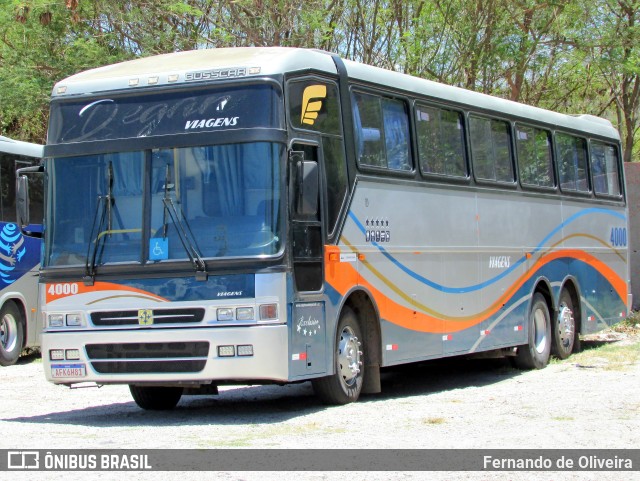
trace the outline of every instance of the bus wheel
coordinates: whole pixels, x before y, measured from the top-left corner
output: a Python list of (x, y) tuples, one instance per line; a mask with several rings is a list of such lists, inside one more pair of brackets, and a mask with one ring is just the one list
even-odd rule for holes
[(363, 367), (363, 353), (361, 349), (361, 341), (362, 337), (360, 327), (355, 313), (346, 306), (339, 320), (335, 345), (335, 374), (322, 378), (314, 379), (312, 383), (316, 394), (326, 404), (341, 405), (356, 401), (360, 394), (362, 388), (364, 372)]
[(19, 358), (22, 348), (24, 337), (24, 328), (22, 316), (19, 310), (13, 302), (7, 302), (0, 311), (0, 365), (7, 366), (14, 364)]
[(183, 388), (179, 387), (138, 386), (136, 385), (129, 385), (130, 392), (134, 400), (139, 407), (146, 410), (171, 410), (178, 404), (183, 392)]
[(532, 300), (531, 309), (529, 316), (528, 329), (528, 344), (519, 347), (517, 351), (517, 355), (514, 361), (516, 366), (521, 369), (543, 369), (547, 364), (550, 356), (551, 344), (551, 323), (549, 311), (546, 301), (543, 295), (539, 293), (535, 293)]
[(552, 332), (552, 354), (560, 359), (567, 359), (573, 350), (576, 334), (576, 329), (572, 299), (568, 291), (563, 289), (560, 296), (558, 315), (553, 323)]

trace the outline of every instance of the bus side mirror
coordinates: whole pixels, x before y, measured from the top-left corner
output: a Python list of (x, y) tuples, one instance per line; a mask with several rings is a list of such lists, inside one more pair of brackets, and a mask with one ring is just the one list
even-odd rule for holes
[[(16, 221), (23, 232), (35, 237), (41, 237), (42, 233), (41, 226), (30, 226), (36, 230), (26, 232), (25, 230), (30, 224), (31, 211), (30, 196), (30, 176), (37, 175), (41, 176), (44, 171), (43, 165), (24, 167), (16, 170), (16, 215), (17, 219)], [(39, 190), (40, 183), (35, 185), (32, 194), (37, 194)], [(34, 200), (34, 205), (39, 205), (37, 200)]]
[(16, 208), (17, 220), (22, 230), (30, 224), (29, 207), (29, 183), (27, 175), (19, 175), (16, 180)]
[(319, 206), (319, 174), (317, 162), (304, 160), (303, 152), (292, 152), (291, 159), (295, 166), (296, 178), (296, 214), (306, 217), (311, 216), (316, 218)]

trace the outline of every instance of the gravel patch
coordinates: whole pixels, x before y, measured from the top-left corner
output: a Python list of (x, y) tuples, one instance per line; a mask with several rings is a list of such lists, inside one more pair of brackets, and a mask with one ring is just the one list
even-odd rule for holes
[[(183, 449), (248, 448), (293, 448), (310, 450), (356, 448), (433, 449), (588, 448), (627, 449), (640, 447), (640, 362), (631, 362), (612, 369), (606, 357), (590, 356), (587, 361), (554, 362), (541, 371), (520, 372), (504, 360), (470, 360), (460, 359), (423, 363), (383, 370), (383, 394), (363, 396), (360, 402), (340, 407), (324, 407), (316, 399), (309, 383), (282, 386), (224, 387), (218, 396), (185, 396), (173, 412), (145, 412), (135, 405), (126, 386), (73, 389), (46, 383), (41, 359), (33, 355), (10, 367), (0, 369), (2, 414), (0, 418), (1, 449), (62, 449), (179, 448)], [(640, 479), (638, 471), (631, 473), (562, 472), (534, 473), (415, 473), (337, 472), (271, 473), (215, 473), (215, 479), (230, 480), (297, 479), (323, 480), (420, 479), (502, 479), (525, 480)], [(9, 479), (121, 479), (119, 473), (18, 473), (9, 473)], [(135, 475), (140, 480), (176, 479), (177, 473), (153, 473)], [(624, 335), (613, 340), (601, 339), (596, 342), (640, 343), (640, 338)], [(202, 475), (188, 472), (181, 479), (202, 479)]]

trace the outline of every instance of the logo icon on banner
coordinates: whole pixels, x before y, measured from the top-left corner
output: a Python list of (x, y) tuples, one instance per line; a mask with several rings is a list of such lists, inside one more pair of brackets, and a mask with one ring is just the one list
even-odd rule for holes
[(8, 469), (16, 469), (20, 470), (31, 469), (39, 469), (40, 466), (39, 461), (39, 451), (8, 451), (7, 466)]

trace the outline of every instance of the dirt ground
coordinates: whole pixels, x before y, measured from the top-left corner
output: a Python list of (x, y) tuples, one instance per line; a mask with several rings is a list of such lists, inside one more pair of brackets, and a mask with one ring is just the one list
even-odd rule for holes
[[(139, 409), (131, 399), (127, 386), (75, 389), (49, 384), (44, 379), (42, 362), (36, 354), (22, 359), (17, 365), (0, 369), (2, 415), (0, 419), (0, 449), (52, 449), (179, 448), (183, 449), (248, 448), (292, 448), (309, 450), (374, 448), (379, 449), (502, 449), (525, 448), (539, 449), (590, 448), (627, 449), (640, 447), (640, 361), (613, 363), (595, 350), (589, 355), (552, 363), (543, 370), (524, 372), (513, 369), (506, 360), (443, 360), (383, 370), (382, 394), (365, 396), (357, 403), (339, 407), (325, 407), (315, 399), (310, 384), (222, 388), (219, 396), (185, 396), (173, 412), (149, 412)], [(640, 479), (640, 466), (635, 471), (622, 473), (582, 472), (565, 473), (411, 472), (320, 472), (288, 473), (212, 472), (206, 478), (230, 480), (295, 479), (331, 480), (336, 479), (543, 479)], [(639, 336), (615, 333), (585, 343), (586, 351), (602, 343), (640, 344)], [(46, 473), (46, 479), (122, 479), (117, 473)], [(135, 479), (176, 479), (176, 473), (142, 473)], [(43, 473), (11, 473), (10, 479), (43, 479)], [(202, 479), (191, 472), (180, 479)]]

